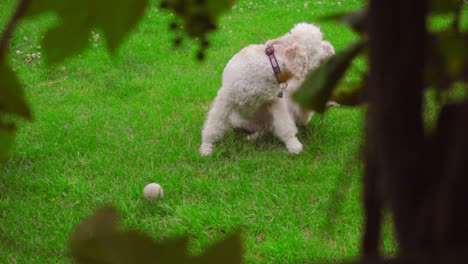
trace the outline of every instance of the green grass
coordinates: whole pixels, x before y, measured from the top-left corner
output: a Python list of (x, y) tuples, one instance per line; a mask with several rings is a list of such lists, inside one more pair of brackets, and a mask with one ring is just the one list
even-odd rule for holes
[[(84, 53), (52, 67), (46, 67), (41, 58), (26, 62), (26, 53), (40, 52), (40, 40), (47, 28), (55, 22), (54, 17), (46, 16), (24, 22), (15, 33), (9, 60), (25, 86), (28, 100), (32, 106), (35, 117), (34, 122), (22, 122), (10, 160), (0, 171), (0, 263), (67, 263), (67, 239), (80, 220), (105, 204), (115, 205), (121, 214), (124, 229), (137, 228), (157, 239), (185, 235), (190, 236), (190, 252), (197, 255), (218, 240), (236, 230), (241, 229), (247, 263), (306, 263), (316, 260), (350, 259), (358, 255), (362, 222), (362, 209), (360, 205), (360, 182), (362, 167), (358, 153), (362, 141), (363, 109), (335, 108), (323, 115), (316, 115), (308, 127), (300, 131), (299, 138), (306, 150), (298, 156), (289, 155), (282, 144), (271, 136), (251, 144), (240, 134), (231, 132), (217, 145), (213, 157), (201, 158), (197, 152), (204, 117), (220, 85), (222, 70), (231, 56), (248, 44), (261, 43), (285, 33), (297, 22), (306, 21), (317, 22), (318, 16), (362, 7), (362, 1), (322, 1), (318, 2), (257, 0), (253, 1), (240, 1), (234, 9), (223, 17), (220, 29), (211, 36), (211, 45), (204, 63), (195, 61), (196, 45), (189, 42), (176, 50), (171, 43), (175, 35), (167, 30), (172, 16), (157, 9), (155, 4), (148, 9), (144, 18), (114, 56), (107, 54), (104, 38), (99, 39)], [(341, 24), (318, 22), (328, 39), (339, 51), (358, 37)], [(161, 202), (148, 202), (142, 196), (142, 189), (148, 182), (158, 182), (163, 186), (166, 197)], [(0, 2), (0, 27), (4, 27), (13, 7), (13, 0)], [(345, 78), (345, 84), (357, 79), (358, 74), (365, 66), (360, 60)], [(387, 238), (384, 245), (391, 248), (391, 241)], [(16, 49), (24, 53), (17, 56)], [(263, 241), (256, 239), (261, 233)]]

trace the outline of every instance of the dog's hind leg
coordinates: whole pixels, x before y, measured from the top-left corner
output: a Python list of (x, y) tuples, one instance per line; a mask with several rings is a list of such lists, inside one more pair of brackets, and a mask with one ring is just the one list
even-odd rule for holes
[(199, 149), (199, 153), (203, 156), (206, 156), (211, 154), (213, 150), (214, 144), (218, 141), (223, 137), (225, 132), (229, 126), (229, 116), (232, 111), (232, 106), (230, 102), (226, 100), (221, 96), (217, 96), (212, 106), (207, 115), (207, 117), (203, 127), (202, 134), (202, 143)]
[(296, 136), (297, 132), (297, 128), (293, 119), (293, 118), (289, 112), (285, 100), (278, 100), (271, 106), (270, 111), (272, 115), (272, 122), (273, 134), (285, 143), (286, 147), (291, 154), (297, 154), (301, 152), (303, 148), (302, 144), (299, 141)]

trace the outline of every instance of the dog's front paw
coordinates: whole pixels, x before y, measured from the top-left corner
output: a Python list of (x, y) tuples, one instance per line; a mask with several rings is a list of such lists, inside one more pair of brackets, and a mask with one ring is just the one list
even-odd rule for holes
[(261, 137), (263, 134), (263, 133), (256, 131), (258, 132), (254, 132), (251, 134), (247, 135), (246, 139), (249, 141), (254, 141)]
[(326, 104), (327, 107), (337, 107), (342, 106), (338, 103), (333, 101), (328, 101)]
[(208, 156), (212, 154), (213, 150), (213, 144), (210, 144), (204, 143), (200, 146), (199, 151), (200, 155), (203, 156)]
[(296, 154), (300, 153), (303, 149), (303, 145), (299, 142), (297, 138), (292, 138), (294, 139), (290, 139), (286, 144), (286, 147), (290, 154)]

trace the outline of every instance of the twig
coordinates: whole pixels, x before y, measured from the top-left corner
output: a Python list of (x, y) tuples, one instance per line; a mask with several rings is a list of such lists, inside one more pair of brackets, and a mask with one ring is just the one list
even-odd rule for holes
[(15, 28), (26, 10), (27, 7), (30, 1), (31, 0), (19, 0), (16, 10), (11, 19), (8, 23), (2, 35), (0, 42), (0, 63), (4, 62), (6, 55), (8, 52), (8, 45)]

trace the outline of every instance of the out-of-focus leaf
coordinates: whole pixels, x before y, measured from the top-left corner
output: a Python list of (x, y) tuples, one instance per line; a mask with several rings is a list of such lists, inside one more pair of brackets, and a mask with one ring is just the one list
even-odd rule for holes
[(368, 14), (368, 9), (366, 8), (362, 8), (364, 9), (361, 9), (349, 12), (337, 14), (326, 16), (321, 18), (321, 20), (328, 21), (336, 21), (344, 24), (350, 27), (351, 29), (360, 34), (365, 34), (366, 32), (366, 26)]
[(206, 0), (201, 2), (205, 2), (206, 9), (208, 13), (213, 17), (211, 18), (217, 20), (221, 15), (223, 13), (231, 8), (236, 1), (237, 0)]
[(25, 100), (23, 93), (22, 87), (16, 77), (15, 73), (6, 65), (0, 63), (0, 113), (16, 114), (25, 118), (29, 119), (33, 118), (31, 112)]
[(117, 211), (111, 207), (105, 207), (98, 210), (91, 216), (82, 221), (72, 236), (70, 241), (72, 250), (73, 252), (75, 242), (87, 239), (94, 236), (102, 236), (111, 235), (117, 232), (118, 230), (119, 219)]
[(144, 234), (135, 231), (121, 232), (118, 230), (119, 218), (115, 209), (110, 207), (106, 207), (96, 211), (94, 214), (83, 221), (71, 237), (70, 242), (70, 252), (73, 258), (79, 263), (146, 263), (150, 262), (159, 263), (182, 263), (179, 261), (185, 261), (189, 258), (184, 254), (187, 242), (186, 239), (182, 239), (157, 243)]
[(67, 1), (47, 0), (37, 0), (33, 1), (29, 1), (28, 6), (26, 9), (24, 16), (26, 17), (30, 17), (42, 14), (43, 13), (49, 11), (57, 11), (65, 5)]
[(429, 35), (427, 41), (425, 67), (424, 78), (426, 87), (434, 87), (440, 90), (446, 89), (450, 86), (452, 82), (446, 70), (444, 59), (438, 47), (438, 43), (436, 37), (433, 35)]
[(242, 248), (241, 241), (239, 232), (234, 234), (219, 242), (206, 251), (202, 256), (196, 259), (195, 263), (200, 264), (209, 263), (213, 263), (238, 264), (242, 262)]
[(215, 29), (219, 18), (222, 13), (230, 9), (235, 2), (235, 0), (207, 0), (203, 1), (197, 0), (163, 0), (161, 7), (171, 10), (184, 21), (184, 27), (189, 36), (193, 38), (199, 38), (206, 39), (206, 34)]
[(49, 31), (44, 39), (43, 47), (47, 59), (49, 63), (61, 62), (66, 58), (82, 51), (87, 47), (89, 35), (90, 31), (94, 28), (98, 28), (102, 29), (106, 37), (108, 47), (111, 52), (114, 52), (118, 46), (142, 16), (149, 0), (102, 0), (98, 1), (90, 0), (37, 0), (31, 2), (26, 11), (26, 17), (34, 16), (49, 11), (57, 13), (60, 18), (62, 23)]
[[(194, 39), (200, 43), (200, 49), (197, 55), (197, 60), (203, 60), (205, 57), (205, 52), (209, 45), (208, 34), (217, 28), (218, 21), (222, 13), (230, 9), (237, 0), (162, 0), (160, 7), (171, 11), (176, 14), (176, 16), (180, 18), (182, 22), (175, 20), (171, 23), (170, 28), (175, 31), (180, 31), (184, 30), (187, 36)], [(181, 33), (174, 41), (174, 46), (180, 46), (183, 39)]]
[(330, 101), (338, 103), (339, 105), (346, 106), (356, 106), (361, 105), (365, 103), (365, 98), (364, 94), (365, 86), (367, 85), (366, 80), (362, 80), (362, 81), (358, 83), (355, 87), (349, 90), (345, 90), (337, 91), (333, 92), (332, 97), (331, 95)]
[(6, 123), (0, 122), (0, 162), (4, 162), (8, 157), (8, 152), (12, 145), (14, 141), (15, 133), (16, 129), (14, 124), (10, 123)]
[(428, 37), (426, 55), (425, 76), (426, 86), (432, 86), (440, 90), (444, 90), (449, 88), (456, 82), (461, 81), (468, 82), (468, 34), (466, 33), (457, 34), (452, 32), (441, 32), (439, 33), (431, 33)]
[(136, 264), (158, 263), (162, 264), (193, 263), (241, 263), (241, 252), (240, 239), (237, 233), (220, 242), (215, 245), (200, 257), (189, 256), (187, 250), (187, 239), (183, 238), (171, 240), (155, 241), (148, 236), (140, 232), (135, 231), (121, 232), (118, 229), (118, 218), (116, 210), (108, 207), (99, 210), (93, 215), (83, 221), (72, 236), (70, 242), (70, 254), (77, 263), (103, 263)]
[(70, 30), (70, 28), (65, 26), (61, 26), (50, 30), (46, 34), (43, 40), (44, 53), (46, 54), (47, 61), (50, 63), (60, 62), (66, 58), (72, 56), (81, 52), (85, 50), (88, 45), (88, 33), (85, 31), (76, 31)]
[(441, 54), (442, 54), (445, 60), (448, 74), (453, 78), (457, 79), (462, 77), (467, 78), (468, 70), (468, 33), (458, 34), (453, 34), (449, 33), (447, 34), (438, 34), (438, 42)]
[(458, 4), (462, 4), (461, 3), (462, 0), (430, 0), (429, 12), (435, 14), (442, 14), (447, 13), (454, 12)]
[(106, 236), (97, 236), (82, 242), (81, 247), (72, 255), (78, 263), (120, 263), (124, 264), (167, 263), (189, 263), (190, 260), (186, 253), (187, 239), (170, 240), (158, 242), (153, 241), (150, 237), (142, 233), (134, 231), (130, 231)]
[(111, 51), (114, 52), (118, 46), (123, 40), (124, 38), (136, 24), (144, 14), (145, 9), (148, 4), (148, 0), (118, 0), (120, 1), (112, 0), (104, 1), (90, 1), (93, 3), (101, 3), (96, 7), (98, 10), (96, 20), (97, 26), (102, 28), (106, 36), (108, 45)]
[(307, 75), (305, 80), (299, 89), (293, 94), (293, 98), (305, 109), (310, 109), (320, 113), (324, 112), (326, 108), (326, 104), (329, 100), (332, 93), (338, 82), (348, 68), (354, 58), (362, 51), (365, 46), (365, 42), (361, 40), (349, 46), (344, 50), (331, 57), (323, 64)]

